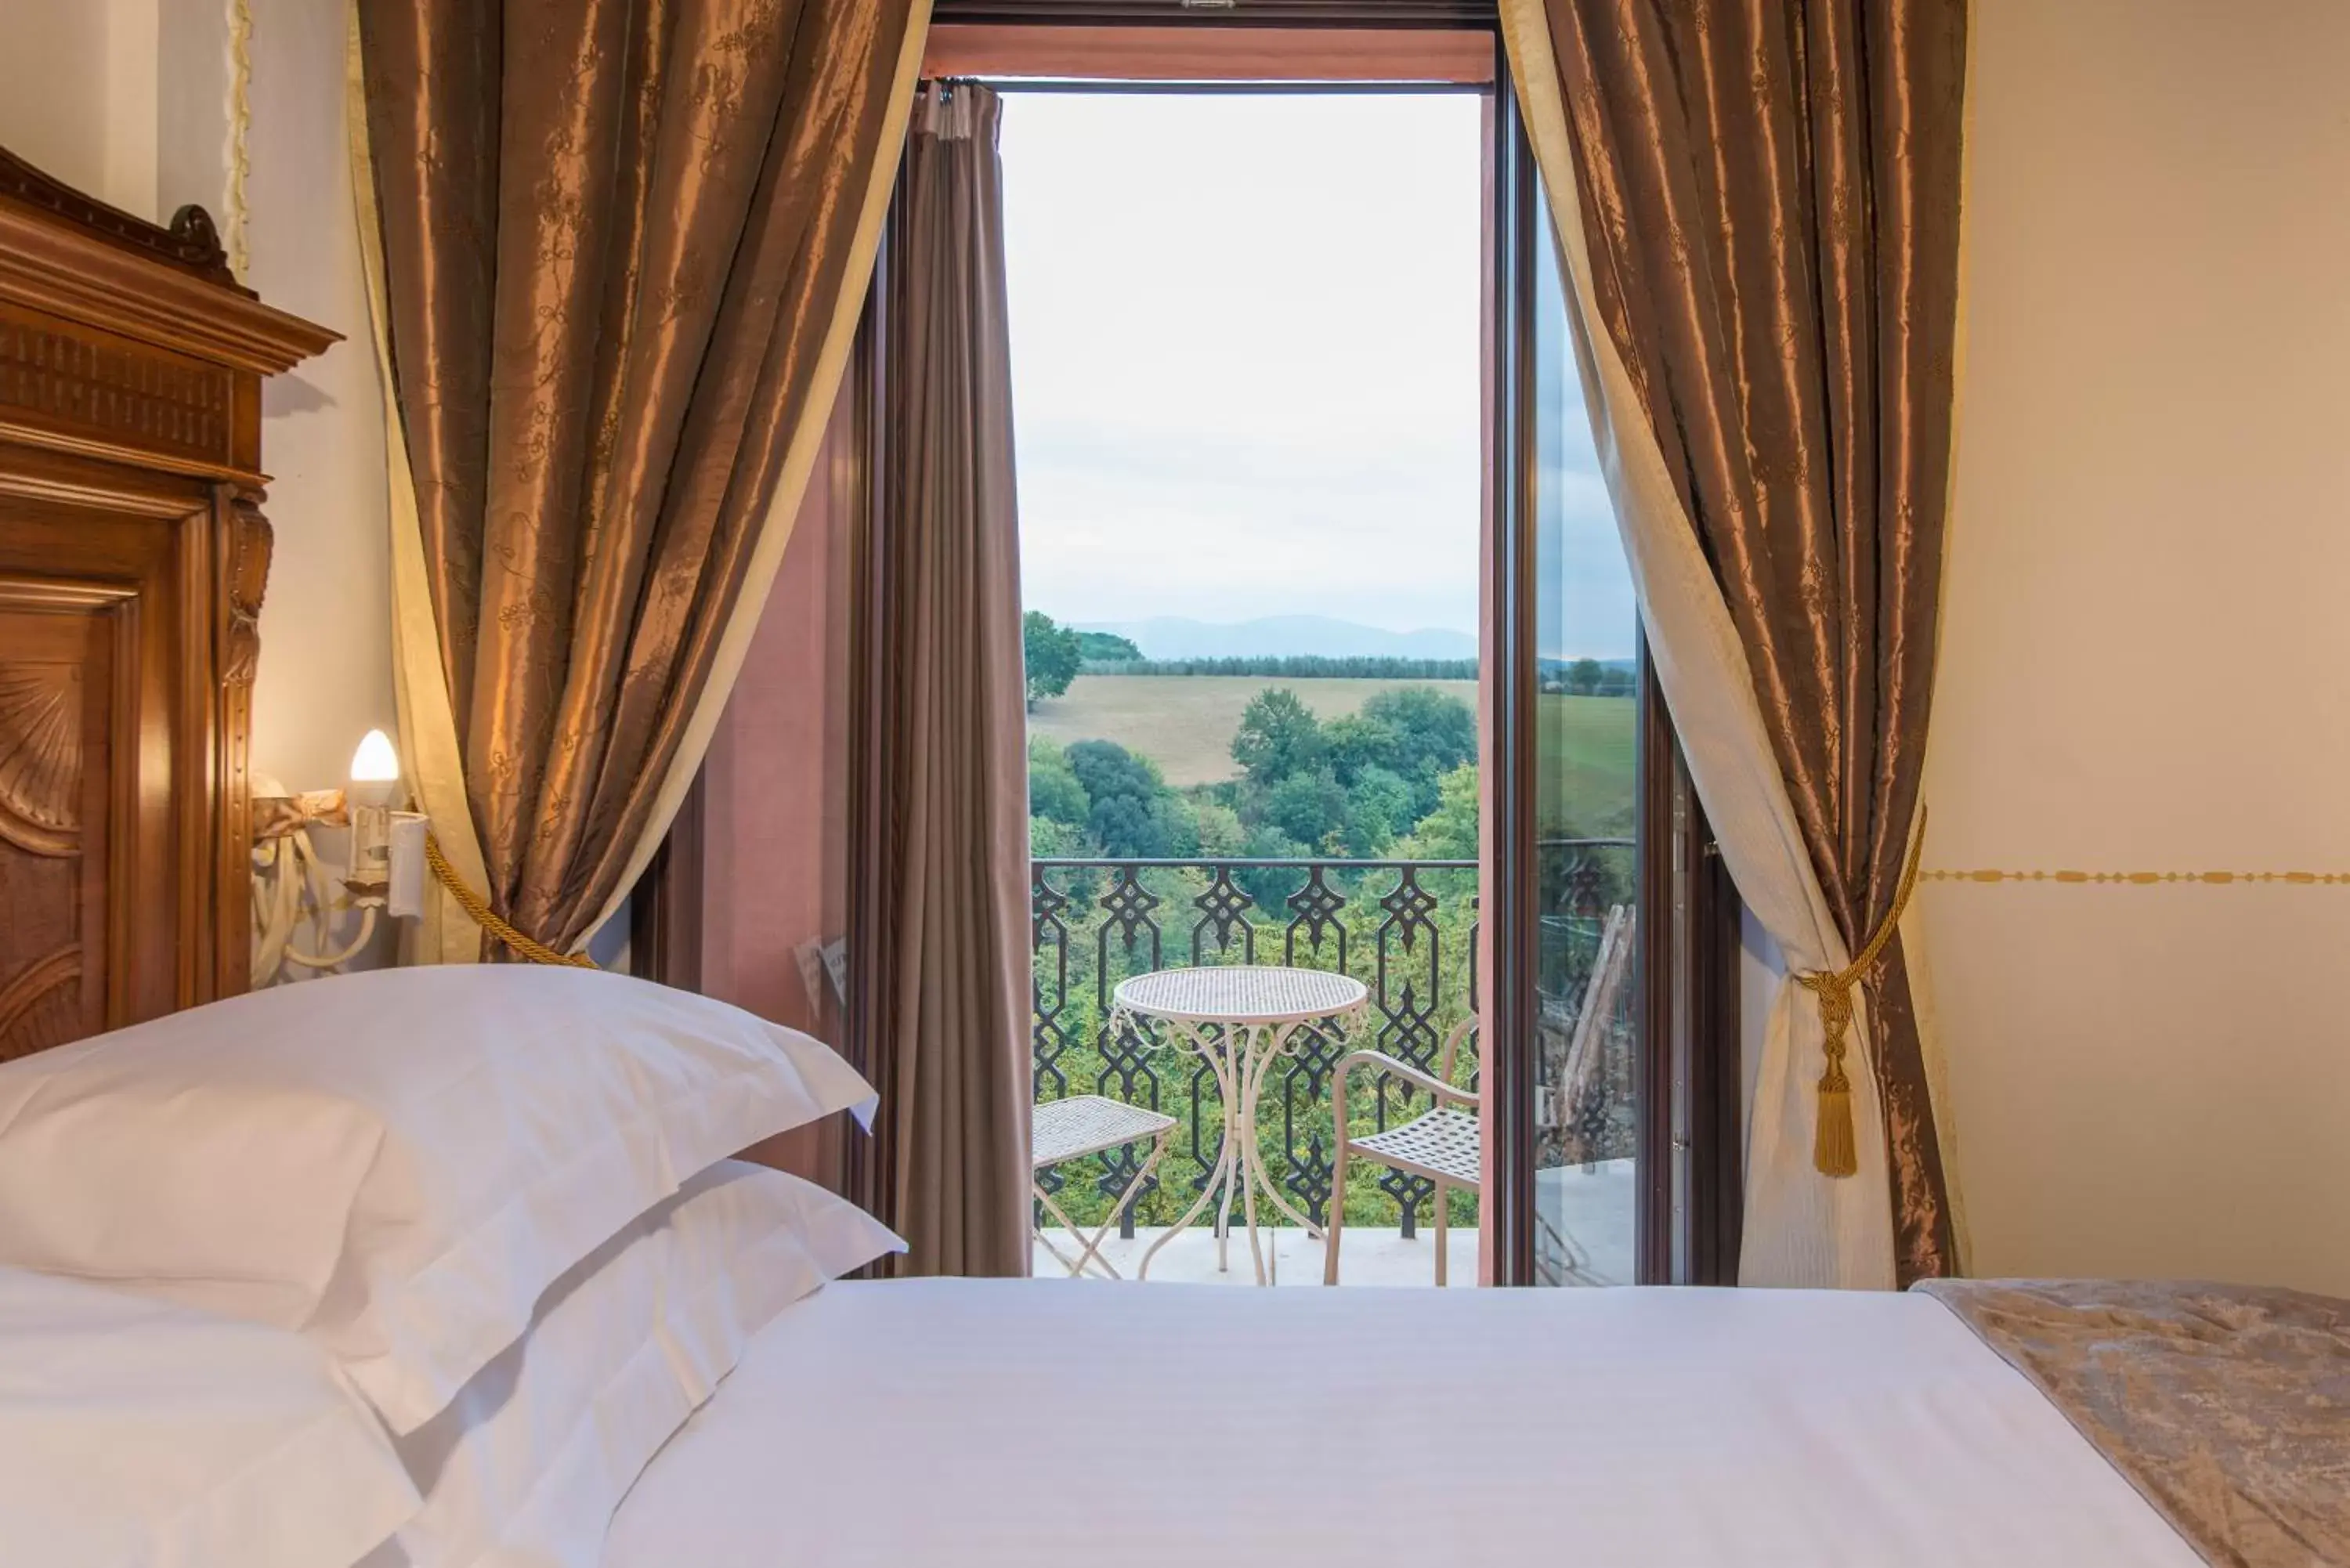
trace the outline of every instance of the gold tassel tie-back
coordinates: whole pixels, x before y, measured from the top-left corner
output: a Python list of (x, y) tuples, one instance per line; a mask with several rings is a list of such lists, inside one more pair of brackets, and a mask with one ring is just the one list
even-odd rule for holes
[(1855, 1015), (1854, 993), (1891, 941), (1918, 879), (1926, 825), (1926, 811), (1921, 805), (1917, 827), (1892, 904), (1859, 953), (1841, 971), (1801, 971), (1793, 978), (1817, 997), (1822, 1023), (1825, 1069), (1818, 1083), (1814, 1152), (1814, 1168), (1834, 1179), (1857, 1174), (1856, 1139), (1851, 1104), (1851, 1085), (1845, 1067), (1848, 1035)]
[(427, 864), (435, 877), (473, 920), (518, 955), (533, 963), (594, 969), (599, 967), (585, 953), (566, 954), (532, 938), (496, 914), (484, 897), (466, 885), (445, 857), (433, 836), (427, 834), (425, 841)]

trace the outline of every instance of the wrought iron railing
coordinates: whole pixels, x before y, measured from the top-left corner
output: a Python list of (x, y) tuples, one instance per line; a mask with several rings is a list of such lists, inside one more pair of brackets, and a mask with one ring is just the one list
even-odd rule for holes
[[(1037, 859), (1031, 863), (1035, 982), (1032, 1034), (1036, 1099), (1092, 1092), (1163, 1110), (1179, 1120), (1169, 1158), (1121, 1217), (1121, 1230), (1172, 1220), (1210, 1179), (1223, 1116), (1212, 1074), (1170, 1039), (1111, 1024), (1111, 995), (1120, 980), (1158, 968), (1275, 961), (1355, 974), (1371, 992), (1363, 1038), (1346, 1040), (1335, 1027), (1303, 1031), (1277, 1071), (1254, 1137), (1292, 1199), (1318, 1223), (1333, 1200), (1329, 1071), (1345, 1051), (1366, 1044), (1425, 1068), (1433, 1067), (1447, 1034), (1473, 1010), (1477, 989), (1477, 865), (1470, 860), (1207, 859)], [(1545, 865), (1544, 971), (1560, 984), (1594, 945), (1581, 931), (1628, 896), (1631, 864), (1628, 840), (1553, 840), (1543, 845)], [(1427, 1181), (1366, 1162), (1350, 1173), (1347, 1220), (1417, 1229), (1433, 1192)], [(1045, 1180), (1080, 1222), (1097, 1222), (1134, 1175), (1141, 1151), (1133, 1147), (1045, 1174)], [(1418, 1116), (1428, 1101), (1389, 1080), (1351, 1112), (1363, 1129)], [(1455, 1080), (1473, 1085), (1477, 1064), (1472, 1047), (1455, 1064)], [(1461, 1195), (1459, 1220), (1473, 1216), (1473, 1197)]]

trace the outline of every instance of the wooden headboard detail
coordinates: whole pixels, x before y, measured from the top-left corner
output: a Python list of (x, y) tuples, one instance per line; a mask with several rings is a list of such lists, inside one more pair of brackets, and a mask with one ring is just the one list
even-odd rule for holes
[(272, 533), (262, 516), (260, 381), (328, 348), (338, 335), (262, 304), (232, 277), (208, 216), (188, 207), (167, 230), (90, 200), (0, 151), (0, 1061), (246, 989), (250, 953), (248, 721)]

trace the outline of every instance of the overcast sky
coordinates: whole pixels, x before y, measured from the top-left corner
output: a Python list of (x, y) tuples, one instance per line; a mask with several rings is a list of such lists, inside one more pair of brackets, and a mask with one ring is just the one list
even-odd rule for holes
[[(1476, 629), (1480, 485), (1480, 112), (1474, 95), (1006, 94), (1002, 139), (1024, 595), (1028, 605), (1065, 620), (1127, 620), (1168, 614), (1216, 621), (1313, 612), (1397, 629)], [(1544, 595), (1568, 654), (1628, 652), (1630, 605), (1579, 406), (1567, 406), (1566, 437), (1544, 455), (1567, 514), (1569, 581)]]

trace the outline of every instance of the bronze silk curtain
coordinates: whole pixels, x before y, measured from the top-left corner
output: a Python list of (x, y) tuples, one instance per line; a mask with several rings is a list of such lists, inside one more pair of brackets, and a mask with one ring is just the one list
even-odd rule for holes
[[(1764, 725), (1830, 914), (1855, 954), (1889, 917), (1920, 801), (1951, 456), (1967, 11), (1964, 0), (1758, 0), (1699, 6), (1658, 0), (1544, 0), (1598, 315), (1625, 365), (1745, 650)], [(1955, 1229), (1903, 948), (1897, 935), (1867, 980), (1875, 1074), (1886, 1124), (1898, 1281), (1956, 1272)]]
[(860, 1047), (888, 1118), (854, 1191), (908, 1239), (904, 1273), (1017, 1275), (1029, 1272), (1030, 950), (1024, 691), (997, 94), (981, 85), (926, 83), (918, 98), (882, 264), (877, 472), (880, 500), (864, 573), (858, 773), (860, 864), (852, 876), (852, 971)]
[[(493, 909), (534, 939), (569, 950), (616, 901), (649, 838), (703, 698), (723, 698), (730, 623), (746, 595), (754, 615), (774, 569), (769, 526), (787, 528), (792, 497), (776, 497), (795, 441), (821, 424), (846, 348), (827, 348), (844, 292), (866, 287), (853, 265), (879, 161), (897, 159), (908, 64), (928, 6), (889, 0), (359, 0), (357, 37), (373, 202), (380, 218), (383, 324), (463, 783)], [(433, 801), (425, 799), (445, 840), (452, 803)]]

